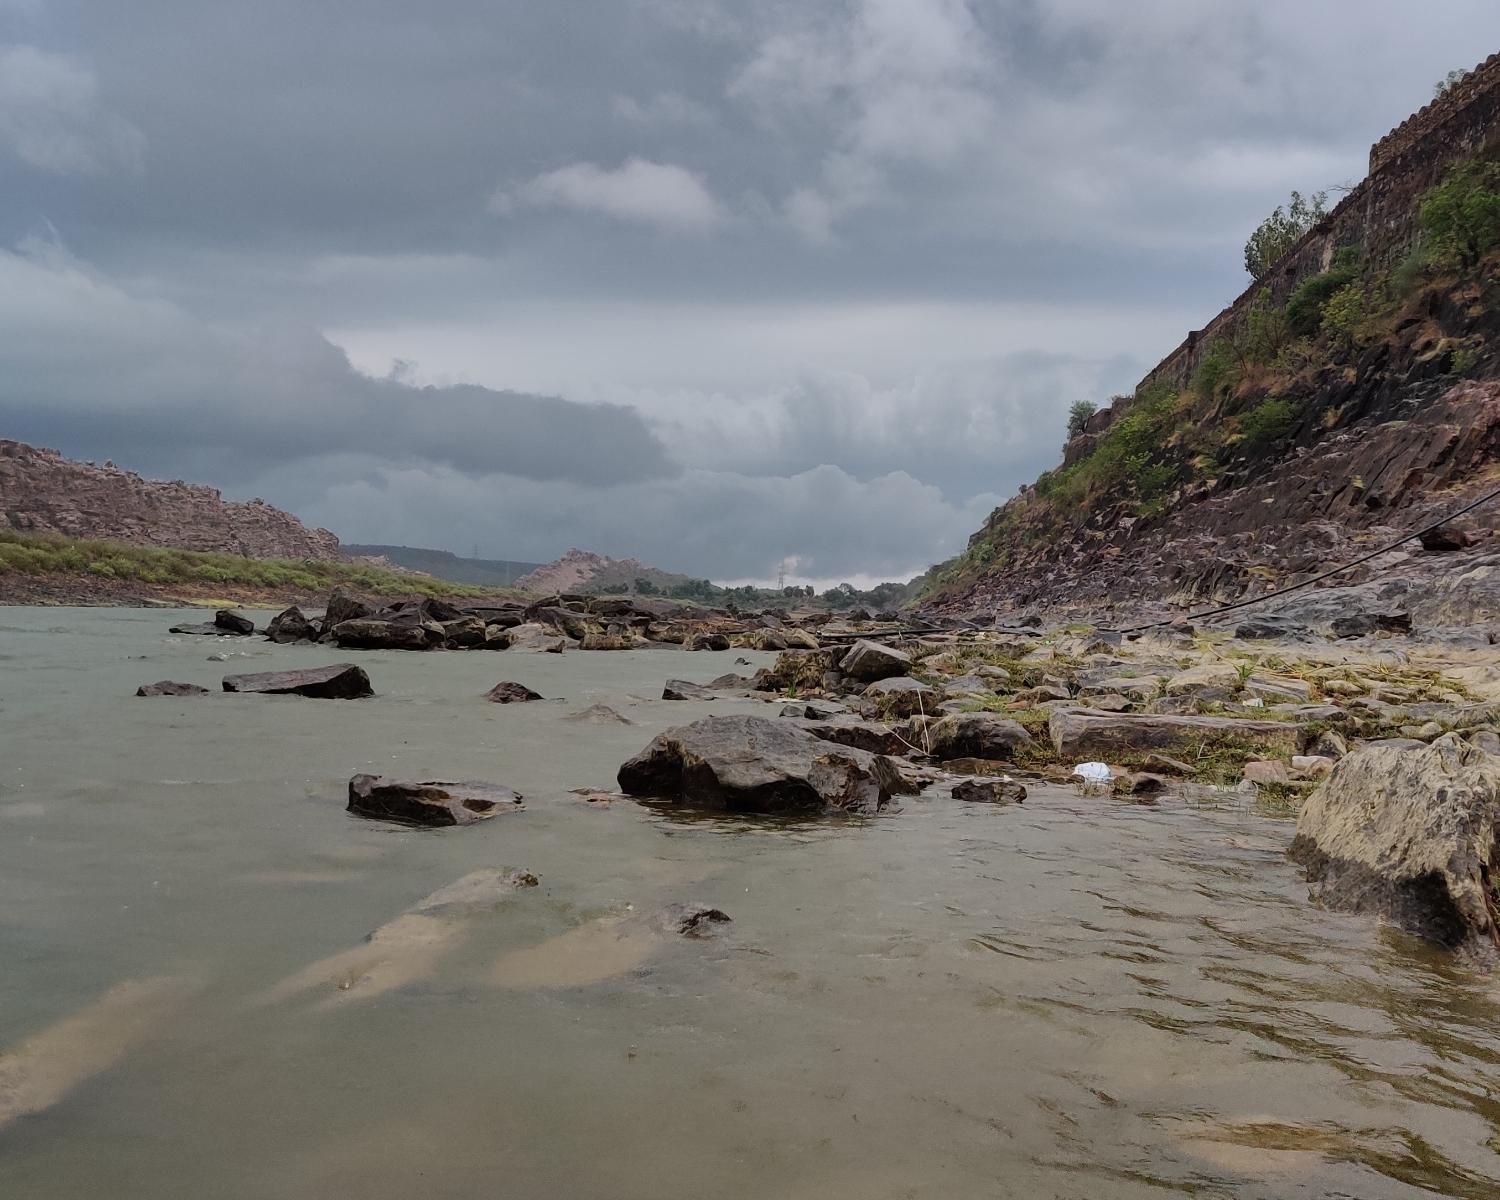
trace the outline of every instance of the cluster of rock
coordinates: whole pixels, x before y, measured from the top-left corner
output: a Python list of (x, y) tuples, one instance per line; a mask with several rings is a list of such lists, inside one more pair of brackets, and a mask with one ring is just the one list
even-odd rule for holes
[[(744, 614), (665, 601), (566, 594), (529, 602), (515, 601), (460, 605), (436, 598), (412, 599), (379, 606), (340, 588), (331, 595), (322, 614), (309, 614), (294, 605), (270, 620), (263, 633), (277, 643), (322, 642), (349, 649), (450, 650), (518, 650), (559, 653), (568, 650), (626, 650), (666, 645), (693, 651), (741, 648), (772, 650), (820, 648), (820, 634), (847, 639), (859, 629), (893, 624), (894, 613), (877, 622), (863, 613), (837, 620), (828, 612)], [(176, 624), (172, 633), (230, 637), (256, 634), (254, 622), (231, 610), (219, 610), (211, 622)]]

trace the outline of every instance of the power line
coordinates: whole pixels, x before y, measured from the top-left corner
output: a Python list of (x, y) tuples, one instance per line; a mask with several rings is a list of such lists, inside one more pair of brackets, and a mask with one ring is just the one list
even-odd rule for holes
[[(1460, 509), (1445, 516), (1441, 519), (1416, 531), (1410, 532), (1378, 549), (1340, 566), (1331, 569), (1304, 581), (1271, 592), (1264, 595), (1190, 615), (1184, 619), (1190, 621), (1200, 620), (1264, 602), (1308, 587), (1370, 561), (1409, 541), (1431, 532), (1500, 496), (1499, 487)], [(1122, 634), (1135, 633), (1176, 623), (1174, 618), (1140, 625), (1116, 631)]]

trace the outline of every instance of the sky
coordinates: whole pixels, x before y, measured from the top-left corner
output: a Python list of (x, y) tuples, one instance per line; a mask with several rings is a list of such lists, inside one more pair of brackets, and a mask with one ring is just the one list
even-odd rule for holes
[(1491, 0), (1133, 0), (256, 0), (0, 0), (0, 435), (276, 503), (352, 542), (397, 543), (541, 562), (575, 546), (721, 581), (869, 582), (908, 577), (959, 551), (990, 510), (1058, 460), (1069, 405), (1122, 391), (1244, 288), (1243, 239), (1291, 189), (1334, 191), (1363, 177), (1370, 143), (1432, 97), (1433, 82), (1500, 49), (1500, 7)]

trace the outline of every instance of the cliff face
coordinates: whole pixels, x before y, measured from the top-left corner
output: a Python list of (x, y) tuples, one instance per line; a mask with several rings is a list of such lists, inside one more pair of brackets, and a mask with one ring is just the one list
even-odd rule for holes
[[(936, 570), (937, 586), (924, 608), (963, 614), (1070, 609), (1081, 614), (1207, 604), (1250, 597), (1311, 577), (1443, 516), (1500, 484), (1500, 253), (1487, 229), (1487, 257), (1446, 258), (1432, 247), (1422, 199), (1463, 164), (1489, 162), (1500, 147), (1500, 54), (1371, 148), (1371, 174), (1251, 288), (1154, 368), (1133, 393), (1094, 415), (1065, 448), (1062, 464), (992, 514), (961, 558)], [(1336, 582), (1351, 583), (1394, 571), (1418, 582), (1454, 572), (1456, 559), (1409, 544)], [(1500, 551), (1491, 511), (1483, 510), (1462, 538), (1469, 558)]]
[(224, 500), (218, 490), (196, 484), (150, 480), (107, 463), (101, 467), (64, 458), (57, 451), (0, 438), (0, 514), (6, 527), (24, 531), (55, 532), (74, 537), (96, 538), (203, 551), (218, 551), (256, 558), (279, 557), (344, 560), (337, 537), (325, 529), (310, 529), (294, 516), (258, 499), (246, 502)]

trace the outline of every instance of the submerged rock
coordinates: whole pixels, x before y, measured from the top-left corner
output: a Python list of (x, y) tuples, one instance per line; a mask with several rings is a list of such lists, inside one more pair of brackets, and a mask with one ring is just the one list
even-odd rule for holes
[(236, 630), (210, 622), (203, 623), (182, 623), (170, 627), (168, 632), (178, 635), (186, 635), (224, 637), (232, 637), (245, 636)]
[(505, 681), (496, 685), (485, 694), (485, 699), (495, 703), (503, 704), (538, 701), (544, 699), (540, 694), (518, 683), (511, 681)]
[(757, 813), (835, 810), (875, 813), (888, 801), (888, 794), (871, 771), (871, 754), (823, 741), (788, 721), (745, 716), (718, 716), (666, 731), (621, 767), (617, 776), (622, 791), (632, 796), (660, 798), (713, 809)]
[(312, 698), (352, 699), (374, 695), (369, 678), (365, 671), (355, 664), (342, 663), (320, 668), (232, 675), (223, 678), (223, 691), (241, 693), (294, 694)]
[(1025, 786), (1007, 777), (981, 777), (965, 780), (954, 786), (951, 793), (953, 798), (964, 801), (997, 804), (1019, 803), (1025, 800), (1027, 793)]
[(632, 725), (633, 721), (607, 706), (602, 704), (596, 704), (567, 715), (566, 720), (582, 723)]
[(358, 773), (348, 783), (348, 810), (362, 816), (413, 825), (434, 826), (467, 825), (524, 807), (522, 797), (509, 789), (481, 782), (405, 781)]
[(1377, 913), (1408, 931), (1446, 946), (1474, 945), (1492, 949), (1500, 945), (1495, 918), (1500, 911), (1500, 760), (1450, 734), (1418, 749), (1368, 745), (1345, 756), (1302, 806), (1289, 856), (1304, 866), (1318, 901), (1334, 910)]
[(183, 696), (210, 695), (210, 689), (191, 683), (163, 680), (155, 683), (138, 687), (136, 697)]

